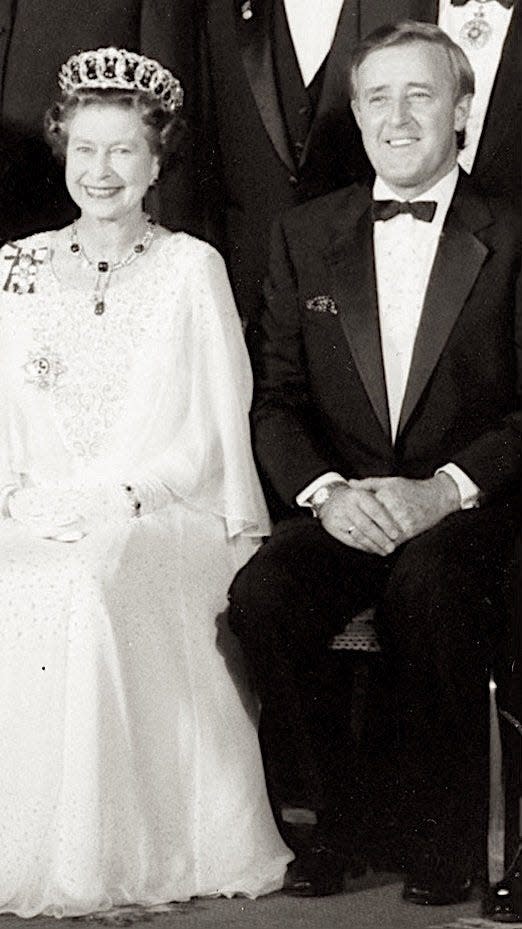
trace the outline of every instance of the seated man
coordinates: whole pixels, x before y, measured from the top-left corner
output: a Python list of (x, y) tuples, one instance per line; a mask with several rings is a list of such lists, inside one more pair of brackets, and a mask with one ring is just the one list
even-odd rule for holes
[(515, 298), (521, 251), (516, 219), (508, 205), (478, 195), (456, 164), (474, 89), (473, 72), (462, 50), (435, 25), (407, 22), (377, 30), (355, 51), (351, 73), (353, 110), (377, 178), (372, 191), (356, 185), (290, 210), (274, 230), (254, 419), (257, 457), (283, 499), (296, 507), (296, 517), (278, 525), (272, 538), (239, 573), (231, 589), (231, 623), (246, 652), (269, 723), (265, 757), (267, 769), (284, 757), (280, 771), (294, 774), (293, 783), (279, 783), (280, 800), (295, 790), (295, 777), (315, 786), (320, 814), (316, 848), (294, 865), (288, 879), (288, 891), (309, 895), (341, 891), (344, 862), (334, 836), (341, 821), (351, 833), (355, 852), (362, 841), (362, 807), (348, 775), (344, 785), (331, 762), (328, 727), (317, 724), (318, 667), (330, 639), (360, 610), (375, 603), (380, 640), (393, 669), (401, 713), (401, 793), (409, 829), (403, 844), (406, 869), (405, 898), (417, 903), (449, 903), (465, 899), (472, 885), (474, 851), (485, 829), (484, 798), (487, 751), (487, 667), (502, 626), (501, 591), (515, 530), (514, 505), (522, 474), (522, 311)]

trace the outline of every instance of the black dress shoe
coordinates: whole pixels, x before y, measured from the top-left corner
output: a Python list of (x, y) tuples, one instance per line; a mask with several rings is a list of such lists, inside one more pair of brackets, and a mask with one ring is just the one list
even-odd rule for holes
[(344, 888), (344, 879), (345, 863), (339, 853), (325, 846), (317, 846), (309, 848), (300, 854), (296, 858), (288, 867), (283, 888), (283, 892), (289, 895), (302, 897), (323, 896), (342, 893)]
[(449, 905), (463, 902), (469, 898), (473, 882), (471, 876), (457, 878), (449, 873), (446, 877), (442, 875), (431, 878), (408, 876), (405, 881), (402, 895), (403, 899), (409, 902), (421, 905), (430, 905), (434, 906)]
[(513, 863), (503, 880), (490, 887), (483, 902), (483, 915), (494, 922), (502, 922), (507, 923), (522, 922), (522, 846), (521, 846)]

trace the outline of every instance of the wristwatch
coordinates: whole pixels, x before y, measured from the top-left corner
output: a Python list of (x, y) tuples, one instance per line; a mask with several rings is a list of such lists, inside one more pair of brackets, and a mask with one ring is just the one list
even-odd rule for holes
[(348, 482), (342, 481), (332, 481), (332, 482), (324, 485), (317, 489), (312, 495), (309, 501), (313, 514), (317, 519), (320, 515), (321, 510), (325, 503), (329, 500), (336, 488), (341, 486), (346, 487)]

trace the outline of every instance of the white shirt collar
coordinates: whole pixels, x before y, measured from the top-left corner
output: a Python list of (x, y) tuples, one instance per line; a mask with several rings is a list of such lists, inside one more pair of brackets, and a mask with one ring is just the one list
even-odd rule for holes
[[(437, 204), (437, 210), (435, 216), (436, 223), (441, 225), (444, 221), (455, 191), (459, 175), (459, 169), (457, 163), (449, 172), (430, 188), (417, 197), (411, 198), (412, 201), (419, 200), (435, 201)], [(403, 201), (407, 199), (394, 192), (381, 177), (377, 176), (374, 183), (373, 192), (374, 198), (379, 200), (388, 199)]]

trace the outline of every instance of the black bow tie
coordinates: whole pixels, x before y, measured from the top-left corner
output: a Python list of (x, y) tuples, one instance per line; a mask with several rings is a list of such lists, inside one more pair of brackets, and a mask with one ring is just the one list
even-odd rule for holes
[(394, 217), (399, 214), (410, 214), (415, 218), (424, 222), (431, 222), (435, 215), (437, 204), (435, 201), (417, 201), (411, 202), (407, 201), (387, 200), (374, 200), (372, 203), (372, 217), (374, 222), (379, 220), (386, 221)]
[[(514, 0), (497, 0), (501, 5), (507, 9), (510, 9), (514, 4)], [(450, 0), (451, 4), (458, 7), (466, 5), (469, 0)], [(481, 2), (490, 2), (490, 0), (481, 0)]]

